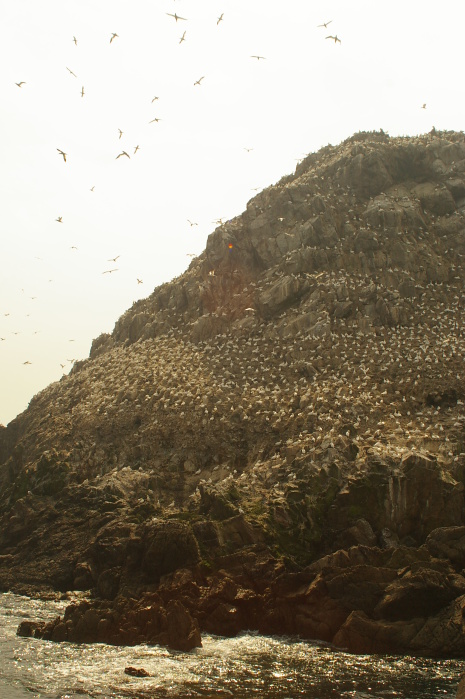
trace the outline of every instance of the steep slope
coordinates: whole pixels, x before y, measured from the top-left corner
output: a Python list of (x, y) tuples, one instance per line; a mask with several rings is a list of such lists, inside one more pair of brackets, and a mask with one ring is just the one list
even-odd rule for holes
[[(325, 148), (302, 161), (293, 173), (248, 202), (247, 211), (218, 227), (185, 273), (137, 303), (118, 320), (111, 335), (102, 335), (93, 342), (89, 359), (33, 398), (28, 409), (0, 432), (0, 584), (4, 588), (93, 588), (106, 598), (158, 588), (160, 577), (187, 565), (205, 575), (218, 567), (234, 569), (274, 559), (270, 581), (287, 571), (308, 570), (308, 581), (321, 573), (315, 566), (319, 558), (350, 546), (370, 547), (363, 564), (387, 570), (391, 550), (402, 550), (398, 567), (439, 556), (451, 592), (433, 604), (436, 587), (423, 575), (432, 609), (439, 613), (465, 592), (458, 574), (465, 564), (464, 468), (464, 262), (465, 262), (465, 134), (438, 131), (416, 138), (389, 138), (385, 133), (357, 133), (339, 146)], [(345, 601), (333, 628), (318, 631), (307, 621), (296, 629), (283, 622), (261, 629), (315, 635), (354, 647), (366, 633), (340, 630), (352, 613), (392, 619), (380, 601), (393, 580), (389, 572), (373, 605)], [(221, 632), (225, 629), (198, 616), (200, 626)], [(404, 648), (429, 652), (419, 641), (417, 648), (410, 639)], [(380, 648), (389, 650), (403, 647), (399, 640)], [(442, 642), (457, 651), (463, 640)]]

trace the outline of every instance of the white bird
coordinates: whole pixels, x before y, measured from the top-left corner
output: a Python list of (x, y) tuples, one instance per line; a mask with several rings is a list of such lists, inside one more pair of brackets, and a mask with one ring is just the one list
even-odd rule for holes
[(177, 22), (179, 20), (185, 20), (188, 18), (184, 18), (179, 16), (175, 13), (174, 14), (170, 13), (166, 13), (167, 15), (171, 16), (176, 19), (174, 20)]

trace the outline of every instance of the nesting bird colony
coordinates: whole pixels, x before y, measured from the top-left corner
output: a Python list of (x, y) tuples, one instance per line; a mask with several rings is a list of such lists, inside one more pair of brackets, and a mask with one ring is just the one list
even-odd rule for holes
[(156, 289), (150, 297), (133, 305), (118, 321), (112, 334), (95, 339), (89, 359), (76, 364), (69, 374), (34, 397), (28, 409), (8, 427), (8, 445), (21, 440), (24, 467), (32, 476), (43, 453), (53, 451), (75, 480), (113, 489), (131, 471), (134, 501), (149, 501), (160, 514), (196, 510), (206, 486), (226, 496), (233, 490), (243, 512), (278, 511), (298, 492), (310, 497), (332, 478), (341, 484), (363, 470), (368, 459), (381, 459), (393, 469), (407, 451), (426, 452), (454, 477), (465, 467), (464, 301), (465, 209), (465, 138), (462, 133), (434, 132), (417, 138), (390, 138), (382, 132), (357, 134), (337, 147), (328, 146), (300, 162), (295, 173), (254, 197), (242, 215), (219, 226), (209, 239), (205, 250), (182, 276)]

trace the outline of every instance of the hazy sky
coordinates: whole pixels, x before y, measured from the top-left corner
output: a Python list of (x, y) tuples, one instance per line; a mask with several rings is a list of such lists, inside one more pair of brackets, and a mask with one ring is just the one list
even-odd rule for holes
[[(391, 135), (412, 135), (436, 129), (465, 129), (465, 90), (462, 78), (465, 5), (462, 1), (392, 0), (388, 3), (371, 0), (117, 0), (3, 0), (0, 30), (1, 220), (0, 259), (0, 422), (6, 423), (25, 408), (34, 394), (69, 371), (72, 360), (87, 357), (93, 337), (112, 331), (115, 321), (133, 302), (187, 269), (191, 254), (200, 254), (218, 218), (228, 219), (241, 213), (254, 193), (293, 171), (299, 158), (329, 143), (337, 144), (355, 132), (382, 128)], [(186, 20), (176, 20), (166, 13), (176, 13)], [(337, 35), (342, 43), (324, 38)], [(67, 153), (65, 163), (57, 148)], [(116, 158), (124, 150), (131, 156)]]

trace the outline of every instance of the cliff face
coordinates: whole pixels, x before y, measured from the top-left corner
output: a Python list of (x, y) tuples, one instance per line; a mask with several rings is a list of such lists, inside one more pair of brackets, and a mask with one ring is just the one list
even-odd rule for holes
[[(457, 530), (465, 524), (463, 483), (465, 468), (463, 322), (465, 243), (465, 136), (461, 133), (435, 132), (416, 138), (390, 138), (383, 133), (359, 133), (336, 147), (328, 146), (302, 160), (294, 173), (251, 199), (244, 213), (218, 227), (185, 273), (136, 304), (119, 319), (112, 334), (99, 336), (93, 343), (89, 360), (77, 363), (69, 375), (34, 397), (27, 410), (0, 432), (0, 585), (5, 588), (47, 585), (61, 589), (93, 587), (106, 597), (158, 585), (159, 578), (184, 566), (215, 565), (225, 557), (254, 552), (285, 559), (294, 571), (313, 564), (317, 559), (354, 546), (419, 549), (429, 540), (428, 556), (447, 560), (457, 574), (465, 562)], [(461, 596), (458, 583), (442, 607)], [(361, 610), (346, 603), (341, 619)], [(331, 641), (342, 623), (333, 632), (319, 635)], [(337, 632), (351, 646), (350, 632)]]

